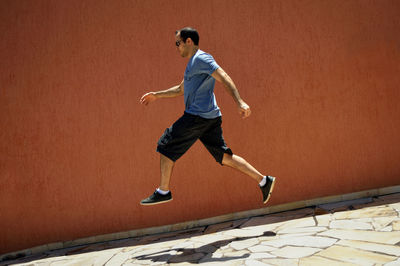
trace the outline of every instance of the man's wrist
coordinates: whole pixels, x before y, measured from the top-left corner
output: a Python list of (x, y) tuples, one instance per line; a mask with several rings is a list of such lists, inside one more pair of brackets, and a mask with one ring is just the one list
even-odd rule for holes
[(240, 107), (246, 103), (241, 99), (239, 99), (238, 98), (237, 103), (239, 106)]

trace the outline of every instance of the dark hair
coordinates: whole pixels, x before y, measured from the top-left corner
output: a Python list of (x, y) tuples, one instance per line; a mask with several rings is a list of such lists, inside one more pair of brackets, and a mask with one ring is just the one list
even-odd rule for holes
[(184, 28), (176, 31), (176, 34), (180, 33), (180, 36), (185, 43), (186, 41), (186, 39), (190, 37), (194, 44), (194, 45), (198, 45), (199, 41), (199, 35), (196, 29), (190, 28), (191, 27), (186, 27)]

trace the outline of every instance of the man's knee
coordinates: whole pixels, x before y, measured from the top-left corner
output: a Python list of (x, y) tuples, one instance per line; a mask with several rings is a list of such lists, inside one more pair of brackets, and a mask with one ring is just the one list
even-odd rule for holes
[(233, 154), (225, 153), (223, 154), (222, 163), (220, 164), (225, 165), (231, 166), (233, 161), (232, 156), (233, 158)]

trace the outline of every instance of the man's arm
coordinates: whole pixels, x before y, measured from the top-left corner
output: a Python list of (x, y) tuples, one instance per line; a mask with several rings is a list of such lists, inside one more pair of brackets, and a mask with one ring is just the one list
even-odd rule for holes
[(219, 68), (213, 72), (212, 75), (215, 79), (223, 84), (228, 92), (233, 98), (237, 105), (242, 118), (244, 118), (248, 117), (251, 113), (250, 107), (242, 100), (238, 91), (233, 81), (229, 76), (222, 68)]
[(183, 95), (184, 91), (184, 79), (180, 84), (170, 88), (166, 90), (154, 92), (150, 92), (143, 95), (140, 100), (140, 103), (146, 105), (154, 101), (159, 98), (168, 98), (175, 97)]

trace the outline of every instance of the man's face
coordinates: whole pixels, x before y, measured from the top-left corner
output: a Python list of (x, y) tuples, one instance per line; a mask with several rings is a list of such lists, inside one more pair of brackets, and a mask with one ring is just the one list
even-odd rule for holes
[(178, 33), (175, 37), (176, 44), (176, 48), (178, 52), (179, 52), (182, 57), (187, 57), (187, 56), (189, 53), (188, 48), (185, 42), (184, 43), (180, 36), (180, 33)]

